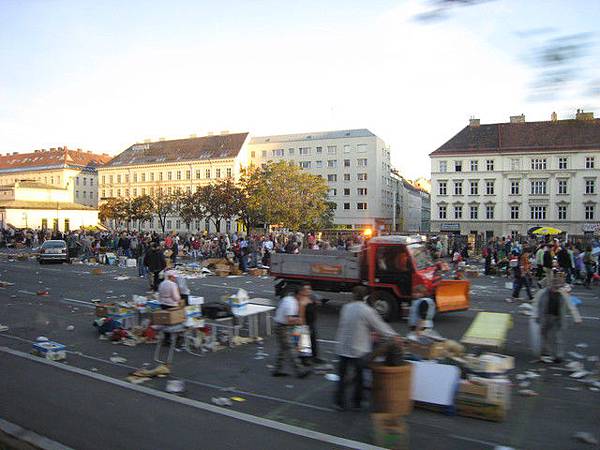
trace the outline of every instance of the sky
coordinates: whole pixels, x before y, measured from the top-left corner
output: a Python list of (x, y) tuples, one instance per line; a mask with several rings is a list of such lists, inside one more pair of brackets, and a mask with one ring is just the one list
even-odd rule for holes
[[(466, 126), (471, 115), (481, 119), (481, 123), (507, 122), (510, 115), (525, 114), (528, 121), (548, 120), (553, 110), (562, 118), (571, 118), (578, 108), (599, 113), (600, 96), (590, 96), (577, 81), (554, 91), (554, 97), (535, 98), (533, 87), (540, 72), (532, 62), (533, 51), (549, 39), (580, 32), (595, 32), (600, 14), (600, 1), (498, 0), (472, 6), (452, 8), (442, 20), (424, 22), (415, 18), (433, 5), (421, 0), (315, 0), (292, 1), (224, 0), (218, 1), (0, 0), (0, 153), (64, 146), (115, 154), (144, 139), (173, 139), (227, 130), (262, 135), (358, 128), (368, 128), (390, 145), (392, 164), (408, 177), (430, 176), (429, 154)], [(597, 46), (590, 46), (587, 57), (577, 61), (576, 74), (585, 80), (594, 74), (600, 54)], [(595, 44), (597, 35), (586, 37)]]

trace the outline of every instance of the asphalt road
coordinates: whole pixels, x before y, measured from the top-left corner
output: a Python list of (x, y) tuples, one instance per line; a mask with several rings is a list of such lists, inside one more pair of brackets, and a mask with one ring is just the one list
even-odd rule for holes
[[(270, 378), (268, 365), (273, 364), (275, 344), (272, 338), (265, 340), (264, 351), (270, 355), (264, 359), (256, 358), (257, 346), (252, 344), (199, 357), (185, 353), (176, 353), (172, 375), (186, 381), (186, 393), (180, 396), (197, 404), (182, 404), (169, 394), (159, 397), (120, 384), (131, 370), (152, 363), (153, 346), (124, 347), (99, 340), (91, 324), (95, 314), (90, 299), (143, 294), (147, 288), (145, 280), (135, 277), (135, 269), (104, 268), (102, 276), (91, 275), (89, 265), (38, 265), (33, 261), (9, 261), (4, 254), (0, 259), (0, 280), (14, 282), (15, 286), (0, 289), (0, 322), (11, 328), (0, 335), (0, 373), (7, 382), (0, 383), (0, 417), (74, 448), (275, 448), (280, 446), (310, 448), (338, 448), (336, 437), (351, 440), (350, 448), (372, 443), (372, 429), (368, 412), (339, 413), (330, 408), (334, 384), (317, 374), (303, 380)], [(515, 386), (509, 418), (500, 424), (416, 409), (409, 418), (411, 448), (486, 449), (501, 445), (524, 449), (571, 449), (591, 448), (572, 439), (576, 431), (598, 432), (600, 428), (599, 392), (593, 392), (569, 377), (567, 372), (548, 367), (531, 387), (540, 395), (536, 397), (520, 397)], [(510, 293), (501, 277), (481, 277), (473, 281), (470, 311), (441, 315), (436, 318), (436, 329), (448, 338), (460, 339), (477, 312), (482, 310), (513, 313), (514, 326), (510, 333), (506, 351), (518, 360), (513, 376), (535, 366), (527, 347), (527, 318), (517, 314), (517, 305), (503, 301)], [(590, 356), (600, 354), (600, 290), (588, 291), (576, 286), (575, 294), (583, 300), (584, 323), (568, 330), (567, 349)], [(212, 300), (243, 287), (267, 304), (274, 303), (272, 279), (240, 276), (224, 278), (212, 277), (188, 281), (193, 293)], [(322, 357), (335, 362), (334, 343), (338, 311), (348, 296), (340, 293), (321, 309), (318, 326)], [(69, 352), (67, 363), (50, 366), (25, 356), (36, 337), (42, 335), (65, 344)], [(242, 418), (228, 416), (205, 408), (214, 396), (231, 396), (232, 392), (246, 400), (226, 410), (242, 414)], [(165, 380), (157, 379), (143, 385), (157, 393), (165, 394)], [(128, 360), (120, 365), (109, 360), (116, 354)], [(265, 419), (281, 425), (282, 429), (273, 428), (260, 422)], [(393, 327), (406, 333), (406, 323), (398, 321)], [(49, 296), (37, 296), (36, 291), (48, 288)], [(316, 439), (299, 433), (321, 432)], [(114, 278), (124, 274), (132, 278), (120, 281)], [(584, 342), (588, 348), (575, 347)]]

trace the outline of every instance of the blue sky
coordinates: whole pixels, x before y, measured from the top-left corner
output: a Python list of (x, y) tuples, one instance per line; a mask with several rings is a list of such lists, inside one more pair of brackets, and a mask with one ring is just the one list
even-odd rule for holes
[[(23, 151), (65, 145), (114, 154), (142, 139), (174, 138), (223, 130), (268, 134), (368, 127), (392, 147), (392, 162), (410, 177), (429, 173), (428, 154), (460, 130), (473, 114), (486, 123), (506, 121), (509, 115), (524, 113), (529, 120), (545, 120), (556, 110), (561, 118), (570, 117), (578, 107), (596, 111), (598, 99), (581, 94), (579, 86), (569, 86), (554, 99), (532, 102), (530, 86), (537, 72), (525, 63), (534, 47), (553, 37), (586, 31), (595, 32), (600, 14), (600, 1), (534, 1), (498, 0), (477, 6), (452, 10), (446, 20), (425, 24), (412, 19), (430, 5), (421, 1), (170, 1), (0, 1), (0, 152)], [(598, 68), (598, 45), (577, 66), (584, 79)], [(523, 35), (537, 29), (545, 33)]]

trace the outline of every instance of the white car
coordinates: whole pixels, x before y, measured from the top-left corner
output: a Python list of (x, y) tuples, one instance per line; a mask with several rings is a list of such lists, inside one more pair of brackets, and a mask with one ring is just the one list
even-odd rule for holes
[(68, 250), (65, 240), (46, 240), (42, 245), (39, 250), (38, 260), (40, 264), (44, 264), (45, 262), (50, 261), (69, 262)]

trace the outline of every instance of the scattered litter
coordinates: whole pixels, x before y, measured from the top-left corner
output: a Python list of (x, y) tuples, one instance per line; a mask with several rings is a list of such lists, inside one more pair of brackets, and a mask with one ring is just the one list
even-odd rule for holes
[(592, 362), (596, 362), (600, 361), (600, 357), (593, 355), (595, 356), (589, 356), (587, 359), (587, 361)]
[(150, 380), (152, 378), (147, 377), (129, 376), (126, 379), (130, 382), (134, 384), (141, 384), (145, 382)]
[(223, 397), (219, 397), (219, 398), (214, 397), (211, 399), (212, 403), (213, 403), (219, 406), (231, 406), (232, 404), (231, 400), (227, 398)]
[(92, 372), (97, 372), (98, 370), (98, 369), (94, 367), (90, 369)]
[(238, 402), (245, 402), (246, 400), (246, 399), (241, 397), (235, 396), (234, 397), (230, 397), (231, 400)]
[(526, 380), (528, 377), (526, 375), (522, 374), (517, 374), (515, 378), (519, 381), (524, 380)]
[(264, 357), (259, 355), (257, 355), (253, 358), (256, 360), (260, 360), (264, 359)]
[(532, 371), (526, 371), (525, 374), (527, 377), (528, 378), (536, 378), (540, 377), (540, 375)]
[(572, 370), (570, 371), (576, 372), (580, 371), (584, 369), (584, 366), (582, 362), (576, 361), (572, 361), (566, 365), (567, 369)]
[(538, 394), (537, 392), (530, 389), (523, 389), (518, 391), (521, 396), (529, 397), (538, 396)]
[(47, 342), (49, 339), (47, 337), (43, 336), (40, 336), (36, 338), (36, 341), (39, 342)]
[(587, 432), (576, 432), (573, 436), (573, 438), (581, 442), (589, 444), (596, 445), (598, 444), (598, 441), (591, 433)]
[(576, 372), (575, 372), (570, 375), (571, 378), (579, 379), (589, 374), (589, 372), (584, 370)]
[(113, 279), (121, 281), (123, 280), (127, 280), (131, 278), (128, 276), (118, 276)]
[(589, 387), (589, 390), (595, 392), (599, 392), (600, 390), (600, 388), (594, 387)]
[(9, 330), (9, 327), (5, 325), (0, 324), (0, 332), (3, 332)]
[(522, 303), (518, 308), (518, 310), (519, 314), (527, 316), (531, 316), (533, 313), (533, 308), (531, 304), (527, 303)]
[(548, 356), (542, 356), (540, 359), (543, 363), (550, 364), (554, 362), (554, 359), (552, 357)]
[(577, 349), (578, 348), (583, 348), (581, 349), (588, 348), (588, 344), (586, 343), (580, 343), (576, 344)]
[(166, 386), (166, 391), (170, 393), (179, 393), (184, 392), (185, 388), (185, 384), (183, 380), (168, 380)]
[(579, 387), (567, 387), (564, 389), (568, 390), (575, 391), (581, 391), (581, 388)]
[(583, 359), (586, 357), (580, 353), (571, 351), (568, 352), (569, 356), (570, 356), (577, 359)]
[(123, 363), (127, 362), (127, 359), (123, 357), (117, 356), (112, 356), (111, 358), (110, 356), (110, 361), (114, 363)]
[(292, 385), (285, 385), (285, 387), (289, 389), (293, 389), (295, 387)]
[(325, 377), (328, 381), (332, 381), (335, 382), (339, 381), (340, 377), (337, 374), (329, 373), (325, 375)]
[(268, 364), (267, 363), (266, 368), (270, 369), (274, 369), (274, 366), (270, 364)]
[(532, 384), (528, 381), (524, 381), (520, 383), (519, 382), (519, 387), (523, 389), (527, 388)]
[(72, 325), (70, 325), (66, 327), (66, 331), (72, 331), (76, 328)]
[(47, 289), (43, 289), (36, 292), (36, 295), (41, 296), (48, 296), (49, 294), (48, 290)]
[(98, 298), (95, 298), (90, 300), (92, 303), (98, 303), (102, 301), (102, 300)]

